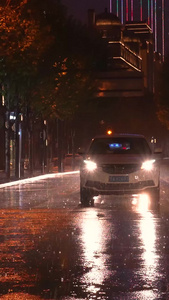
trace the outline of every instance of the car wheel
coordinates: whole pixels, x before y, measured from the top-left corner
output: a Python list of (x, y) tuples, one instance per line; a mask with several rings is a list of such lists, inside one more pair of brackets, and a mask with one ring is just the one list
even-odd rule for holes
[(89, 206), (91, 203), (92, 207), (94, 204), (94, 200), (90, 192), (84, 188), (80, 188), (80, 200), (82, 205), (85, 206)]

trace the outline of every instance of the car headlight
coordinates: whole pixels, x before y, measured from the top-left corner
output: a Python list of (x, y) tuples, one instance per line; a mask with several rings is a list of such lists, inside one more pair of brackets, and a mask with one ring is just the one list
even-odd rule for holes
[(97, 164), (95, 162), (88, 160), (84, 160), (84, 164), (85, 168), (89, 171), (93, 171), (97, 168)]
[(153, 169), (155, 161), (155, 159), (151, 160), (148, 160), (142, 163), (141, 169), (148, 171), (151, 171)]

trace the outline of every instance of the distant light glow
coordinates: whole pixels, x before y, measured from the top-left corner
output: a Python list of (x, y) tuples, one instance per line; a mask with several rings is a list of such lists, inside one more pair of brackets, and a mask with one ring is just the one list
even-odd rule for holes
[(3, 94), (2, 96), (2, 106), (6, 105), (5, 104), (5, 98)]
[(112, 130), (108, 130), (107, 133), (109, 135), (113, 134), (112, 133)]

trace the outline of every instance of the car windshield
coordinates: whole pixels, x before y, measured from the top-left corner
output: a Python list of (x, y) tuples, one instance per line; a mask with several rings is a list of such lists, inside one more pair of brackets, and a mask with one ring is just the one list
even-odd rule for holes
[(147, 155), (151, 154), (151, 150), (147, 142), (144, 138), (125, 138), (117, 137), (119, 138), (113, 137), (115, 138), (96, 138), (92, 143), (88, 152), (90, 154), (140, 154)]

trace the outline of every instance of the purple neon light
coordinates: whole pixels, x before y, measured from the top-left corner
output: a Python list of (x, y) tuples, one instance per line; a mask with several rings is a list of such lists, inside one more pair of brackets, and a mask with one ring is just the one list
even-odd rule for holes
[(150, 25), (150, 0), (148, 0), (148, 25)]
[(153, 32), (154, 30), (154, 2), (155, 1), (151, 0), (151, 28)]
[(129, 21), (129, 7), (128, 4), (129, 6), (128, 0), (126, 0), (126, 21)]
[(162, 57), (164, 62), (165, 48), (165, 16), (164, 9), (165, 5), (164, 2), (166, 1), (162, 0)]
[(110, 13), (112, 13), (112, 0), (110, 0)]
[(143, 11), (142, 0), (140, 0), (140, 21), (143, 21)]
[(155, 0), (154, 5), (154, 21), (155, 25), (154, 23), (154, 28), (155, 34), (154, 32), (155, 36), (155, 52), (157, 52), (157, 5), (156, 0)]
[(134, 17), (133, 11), (134, 7), (133, 6), (133, 0), (131, 0), (131, 21), (133, 21), (133, 15)]
[(124, 21), (124, 5), (123, 0), (121, 0), (121, 22), (123, 25)]

